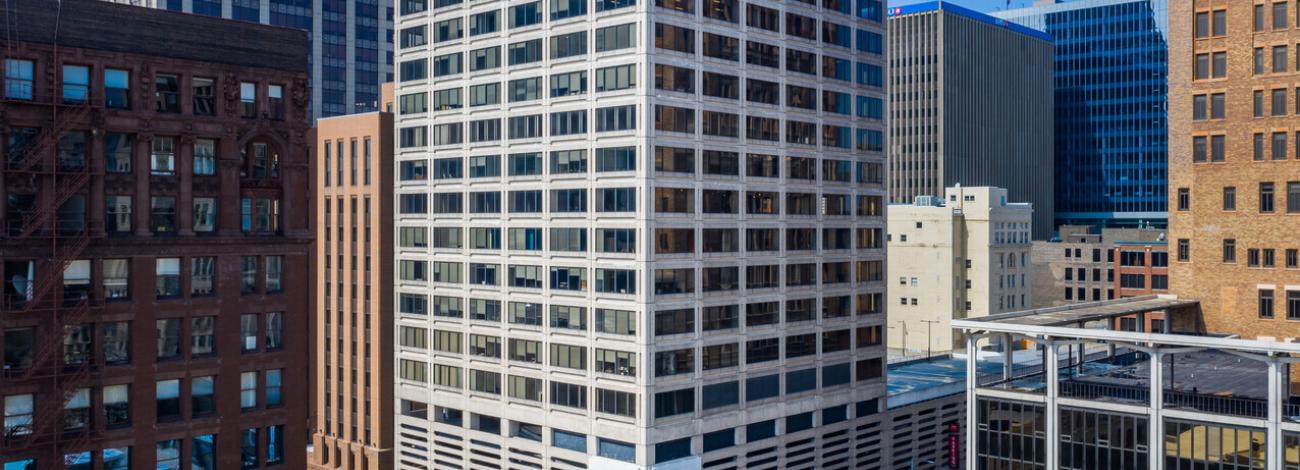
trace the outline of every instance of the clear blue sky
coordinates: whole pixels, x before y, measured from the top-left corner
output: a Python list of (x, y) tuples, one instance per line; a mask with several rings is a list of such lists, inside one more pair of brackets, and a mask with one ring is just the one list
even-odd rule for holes
[[(1006, 9), (1008, 4), (1008, 0), (943, 0), (952, 3), (975, 10), (985, 12)], [(889, 0), (888, 4), (891, 6), (899, 6), (923, 2), (932, 0)], [(1011, 8), (1017, 8), (1033, 5), (1033, 0), (1010, 0), (1009, 4)]]

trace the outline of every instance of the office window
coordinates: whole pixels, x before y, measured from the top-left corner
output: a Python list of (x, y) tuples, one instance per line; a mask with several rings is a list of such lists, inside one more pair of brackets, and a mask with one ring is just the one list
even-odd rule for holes
[(677, 350), (660, 352), (655, 353), (655, 377), (669, 376), (681, 374), (688, 374), (694, 372), (694, 348), (691, 348)]
[(156, 417), (159, 422), (165, 422), (177, 420), (181, 418), (180, 396), (180, 380), (176, 379), (156, 381)]
[[(655, 48), (685, 53), (690, 54), (694, 54), (695, 50), (694, 30), (669, 24), (661, 23), (655, 23)], [(657, 0), (660, 1), (673, 1), (671, 0)]]
[(584, 268), (562, 267), (552, 267), (550, 274), (550, 288), (556, 290), (585, 291), (587, 282), (586, 275), (586, 271)]
[[(154, 79), (155, 111), (162, 113), (178, 113), (180, 105), (179, 100), (180, 93), (179, 86), (179, 78), (177, 75), (165, 74), (155, 74)], [(245, 96), (243, 92), (243, 84), (241, 84), (241, 102)], [(13, 87), (8, 91), (14, 91)], [(31, 99), (29, 97), (20, 99)]]
[(1271, 289), (1260, 289), (1257, 296), (1258, 316), (1262, 318), (1273, 318), (1274, 314), (1274, 299), (1275, 291)]
[(1300, 182), (1293, 182), (1287, 182), (1287, 199), (1286, 203), (1287, 209), (1287, 213), (1300, 213)]
[(586, 307), (555, 305), (550, 305), (550, 326), (553, 328), (558, 328), (582, 331), (586, 331)]
[(635, 6), (636, 2), (635, 0), (596, 0), (596, 11), (599, 12), (634, 6)]
[(587, 83), (585, 71), (556, 74), (551, 75), (550, 82), (550, 97), (558, 97), (579, 95), (586, 92)]
[(1275, 192), (1275, 184), (1271, 182), (1264, 182), (1259, 184), (1259, 212), (1264, 213), (1271, 213), (1275, 211), (1275, 200), (1274, 196)]
[[(780, 47), (775, 45), (766, 44), (752, 40), (746, 40), (746, 62), (747, 64), (773, 68), (779, 68), (780, 64)], [(810, 67), (810, 64), (801, 64), (805, 67)]]
[(555, 343), (550, 343), (549, 357), (551, 366), (582, 370), (586, 370), (586, 355), (587, 349), (583, 346), (574, 346)]
[(585, 15), (587, 11), (587, 4), (586, 0), (553, 0), (549, 2), (550, 6), (550, 19), (553, 21)]
[(631, 88), (636, 86), (636, 64), (615, 66), (596, 69), (595, 74), (596, 78), (595, 87), (596, 92), (614, 91)]
[(662, 64), (654, 64), (655, 84), (656, 89), (686, 93), (694, 93), (695, 89), (695, 70), (686, 68)]
[(550, 135), (555, 136), (559, 136), (579, 134), (585, 134), (587, 131), (587, 110), (574, 110), (576, 111), (552, 112), (550, 115)]
[(1232, 211), (1236, 210), (1236, 187), (1225, 187), (1223, 190), (1223, 197), (1222, 208), (1226, 211)]
[(510, 7), (508, 13), (508, 28), (517, 28), (539, 24), (542, 20), (541, 2), (539, 1)]
[(603, 389), (595, 389), (595, 412), (631, 417), (636, 417), (636, 394)]
[(604, 253), (635, 253), (635, 229), (603, 229), (597, 228), (596, 233), (597, 251)]
[[(495, 105), (500, 103), (500, 83), (490, 83), (470, 86), (468, 93), (469, 106), (473, 107), (476, 106)], [(423, 94), (420, 94), (421, 98)]]
[(702, 113), (702, 133), (705, 135), (735, 138), (739, 136), (739, 116), (735, 114), (704, 110)]
[(595, 120), (596, 132), (607, 132), (632, 130), (636, 128), (636, 105), (625, 105), (623, 106), (618, 106), (598, 108), (595, 111)]
[(514, 140), (519, 139), (541, 138), (543, 132), (541, 115), (529, 115), (527, 116), (513, 116), (508, 118), (508, 139)]
[(704, 346), (702, 349), (702, 364), (703, 370), (711, 370), (730, 367), (736, 367), (739, 363), (739, 346), (735, 343), (729, 343), (720, 345)]
[(703, 94), (707, 96), (729, 99), (739, 99), (739, 92), (740, 86), (739, 77), (731, 75), (721, 74), (707, 71), (703, 73)]
[(492, 69), (499, 68), (500, 64), (500, 47), (493, 45), (493, 47), (487, 47), (479, 49), (473, 49), (473, 51), (469, 51), (469, 71), (487, 70)]
[(695, 390), (693, 387), (686, 389), (656, 393), (654, 397), (654, 414), (655, 418), (662, 418), (694, 412), (695, 406)]
[(690, 108), (683, 108), (661, 105), (656, 105), (655, 110), (655, 129), (659, 131), (684, 133), (693, 134), (695, 131), (695, 110)]
[[(459, 52), (432, 57), (432, 75), (435, 77), (442, 77), (456, 75), (462, 73), (463, 63), (463, 54)], [(402, 73), (403, 81), (425, 79), (428, 72), (425, 69), (425, 59), (419, 59), (414, 61), (406, 62), (402, 64)], [(407, 64), (412, 64), (412, 68), (408, 71)]]
[(168, 298), (180, 296), (180, 258), (157, 258), (155, 261), (156, 268), (155, 273), (156, 277), (155, 292), (158, 298)]
[(501, 140), (501, 119), (487, 119), (485, 120), (477, 120), (469, 122), (469, 142), (491, 142)]
[[(130, 74), (128, 70), (105, 68), (104, 73), (104, 82), (105, 104), (109, 108), (130, 109)], [(31, 91), (31, 82), (32, 62), (28, 61), (10, 59), (6, 61), (6, 96), (21, 99), (30, 99)], [(23, 77), (26, 76), (25, 87)], [(24, 92), (28, 98), (23, 98)]]
[(510, 66), (522, 65), (542, 61), (542, 44), (541, 39), (534, 39), (510, 44), (507, 49), (507, 61)]
[(595, 52), (599, 53), (635, 47), (636, 43), (635, 24), (631, 23), (621, 25), (598, 28), (595, 32)]
[(570, 384), (554, 381), (550, 381), (550, 403), (554, 405), (582, 409), (586, 409), (587, 401), (587, 387), (579, 385)]
[(421, 46), (427, 44), (427, 25), (419, 25), (419, 26), (401, 29), (399, 33), (399, 47), (405, 48)]
[(774, 9), (760, 6), (751, 3), (746, 5), (746, 26), (753, 27), (768, 30), (768, 31), (779, 32), (780, 28), (779, 12)]
[(654, 4), (658, 7), (688, 13), (694, 13), (694, 0), (656, 0)]
[(1210, 12), (1198, 12), (1195, 14), (1194, 31), (1194, 38), (1198, 39), (1210, 37), (1211, 36), (1210, 23)]
[(462, 18), (455, 18), (434, 22), (432, 26), (434, 39), (435, 43), (459, 39), (463, 36)]
[[(623, 335), (635, 335), (636, 331), (636, 313), (631, 311), (597, 308), (595, 311), (595, 332), (600, 333)], [(601, 274), (602, 269), (598, 268), (597, 271), (598, 279)]]
[[(399, 148), (407, 148), (422, 147), (427, 145), (427, 128), (423, 126), (417, 127), (410, 127), (399, 129), (399, 140), (398, 144)], [(443, 128), (444, 133), (451, 128)]]
[[(786, 48), (786, 70), (815, 76), (817, 67), (817, 56), (816, 54), (791, 48)], [(824, 75), (831, 78), (839, 78), (840, 75)], [(832, 58), (826, 57), (827, 61)], [(845, 64), (849, 63), (845, 60)]]
[(655, 188), (654, 199), (656, 213), (694, 213), (694, 190), (685, 188)]
[[(579, 31), (577, 32), (554, 36), (550, 37), (550, 59), (560, 59), (584, 55), (587, 53), (587, 31)], [(583, 0), (552, 0), (552, 6), (566, 1), (583, 2)], [(578, 3), (585, 5), (585, 3)]]

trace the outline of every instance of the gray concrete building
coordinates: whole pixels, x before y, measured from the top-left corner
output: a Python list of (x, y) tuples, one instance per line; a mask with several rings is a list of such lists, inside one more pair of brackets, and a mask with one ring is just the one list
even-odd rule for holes
[(1054, 226), (1053, 49), (1049, 35), (948, 3), (928, 2), (889, 9), (889, 185), (890, 203), (911, 203), (916, 195), (942, 196), (946, 186), (994, 186), (1008, 189), (1010, 200), (1030, 202), (1034, 206), (1033, 239), (1049, 239)]
[(111, 0), (120, 3), (128, 3), (169, 10), (307, 30), (309, 35), (312, 98), (309, 106), (315, 118), (378, 111), (381, 99), (380, 84), (393, 81), (393, 0)]
[(773, 0), (569, 0), (478, 2), (404, 0), (397, 18), (397, 277), (397, 468), (701, 469), (878, 469), (885, 456), (876, 447), (884, 397), (884, 5), (882, 1), (781, 2)]

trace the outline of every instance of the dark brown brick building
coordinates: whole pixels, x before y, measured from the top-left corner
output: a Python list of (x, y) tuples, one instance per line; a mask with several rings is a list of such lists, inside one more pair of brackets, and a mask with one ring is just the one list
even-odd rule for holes
[(181, 469), (306, 468), (308, 330), (311, 179), (307, 105), (307, 38), (304, 32), (88, 0), (26, 0), (6, 3), (0, 117), (4, 143), (0, 148), (0, 273), (3, 277), (0, 347), (5, 355), (0, 390), (4, 413), (0, 463), (5, 468)]

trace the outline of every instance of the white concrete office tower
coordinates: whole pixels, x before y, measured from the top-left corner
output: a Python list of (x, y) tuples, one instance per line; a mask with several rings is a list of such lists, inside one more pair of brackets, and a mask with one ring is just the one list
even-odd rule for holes
[(597, 0), (496, 1), (410, 0), (399, 3), (397, 22), (398, 241), (397, 467), (403, 469), (535, 468), (564, 469), (849, 469), (880, 464), (878, 411), (883, 404), (883, 6), (881, 1)]
[(310, 107), (314, 118), (378, 111), (381, 99), (380, 85), (393, 80), (393, 0), (110, 0), (119, 3), (129, 3), (156, 8), (306, 30), (309, 34), (312, 97)]
[(946, 188), (944, 198), (921, 196), (912, 204), (890, 205), (888, 209), (888, 298), (891, 303), (888, 315), (889, 347), (897, 353), (914, 356), (943, 353), (962, 349), (964, 340), (952, 330), (951, 320), (982, 317), (992, 314), (1027, 309), (1032, 300), (1031, 237), (1033, 206), (1028, 203), (1009, 203), (1006, 189), (990, 187), (958, 187)]

